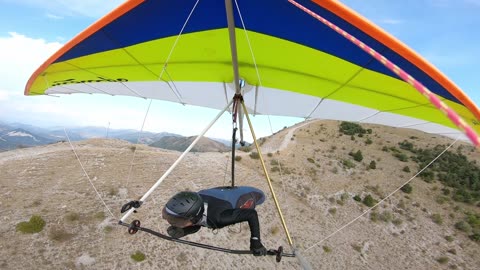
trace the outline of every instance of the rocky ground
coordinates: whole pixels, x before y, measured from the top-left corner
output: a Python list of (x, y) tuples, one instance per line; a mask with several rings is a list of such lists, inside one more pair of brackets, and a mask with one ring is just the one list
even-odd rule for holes
[[(340, 136), (338, 129), (339, 121), (316, 121), (298, 124), (263, 140), (261, 147), (263, 156), (293, 241), (313, 269), (478, 269), (480, 245), (469, 239), (467, 235), (455, 229), (454, 224), (463, 218), (462, 211), (480, 212), (478, 207), (452, 201), (440, 203), (436, 199), (441, 192), (442, 183), (427, 183), (418, 178), (412, 180), (413, 193), (407, 194), (399, 191), (390, 196), (373, 211), (385, 219), (373, 222), (367, 206), (353, 200), (353, 196), (370, 194), (379, 201), (400, 187), (419, 171), (414, 161), (401, 162), (390, 153), (381, 150), (385, 146), (394, 146), (406, 139), (421, 147), (453, 143), (451, 139), (411, 130), (372, 125), (361, 125), (374, 131), (369, 136), (373, 143), (365, 144), (366, 137), (351, 140), (350, 136)], [(0, 236), (0, 269), (302, 269), (297, 258), (285, 258), (278, 264), (273, 257), (255, 257), (248, 255), (232, 255), (169, 242), (141, 232), (129, 236), (125, 227), (117, 225), (121, 206), (132, 199), (139, 199), (182, 153), (153, 148), (117, 140), (94, 139), (73, 144), (74, 152), (68, 142), (0, 153)], [(230, 184), (230, 153), (190, 153), (132, 217), (141, 220), (143, 226), (165, 232), (167, 225), (160, 217), (163, 204), (176, 192), (186, 189), (194, 190)], [(236, 164), (236, 184), (260, 187), (268, 196), (266, 203), (259, 207), (263, 242), (269, 249), (283, 245), (287, 252), (291, 252), (267, 185), (259, 159), (252, 158), (249, 152), (235, 151), (241, 158)], [(248, 225), (236, 225), (216, 231), (205, 229), (185, 239), (233, 249), (248, 249)], [(40, 216), (47, 222), (41, 233), (27, 234), (15, 230), (18, 223), (28, 221), (32, 215)], [(362, 150), (364, 160), (352, 168), (344, 168), (341, 161), (349, 158), (348, 152)], [(469, 159), (480, 161), (479, 153), (463, 142), (457, 142), (452, 149), (462, 146)], [(137, 252), (144, 254), (146, 258), (139, 263), (130, 257)], [(372, 160), (376, 161), (376, 169), (366, 169)], [(441, 218), (441, 223), (432, 219), (434, 215)], [(405, 166), (411, 167), (411, 172), (402, 171)]]

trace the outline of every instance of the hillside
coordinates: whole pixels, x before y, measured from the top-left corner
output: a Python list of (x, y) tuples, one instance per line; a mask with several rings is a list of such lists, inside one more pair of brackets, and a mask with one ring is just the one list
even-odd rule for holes
[[(438, 145), (448, 146), (453, 140), (412, 130), (373, 125), (361, 125), (371, 133), (349, 136), (339, 132), (340, 121), (313, 121), (297, 124), (261, 141), (262, 153), (293, 240), (314, 269), (478, 269), (480, 245), (471, 236), (480, 216), (480, 208), (473, 203), (458, 202), (453, 199), (454, 188), (446, 188), (439, 180), (425, 181), (419, 177), (410, 182), (411, 192), (397, 191), (370, 213), (359, 216), (370, 208), (353, 198), (364, 200), (368, 195), (378, 201), (399, 188), (419, 171), (419, 165), (412, 158), (415, 154), (403, 146), (406, 140), (417, 148), (429, 148)], [(0, 269), (301, 269), (296, 258), (285, 258), (278, 264), (272, 256), (259, 258), (248, 255), (233, 255), (176, 244), (140, 232), (131, 236), (124, 227), (116, 225), (123, 204), (144, 194), (182, 153), (117, 140), (93, 139), (74, 143), (74, 148), (86, 172), (111, 212), (100, 201), (68, 143), (60, 143), (0, 153), (0, 207), (2, 215), (0, 261)], [(174, 193), (186, 189), (195, 190), (229, 184), (230, 154), (215, 152), (189, 154), (134, 215), (146, 227), (165, 232), (167, 225), (160, 218), (162, 206)], [(268, 195), (266, 203), (258, 208), (264, 244), (269, 248), (281, 246), (290, 251), (258, 160), (252, 150), (248, 152), (237, 151), (236, 184), (260, 187)], [(248, 249), (248, 225), (236, 226), (214, 231), (205, 228), (185, 239), (234, 249)], [(35, 214), (45, 220), (45, 227), (38, 233), (31, 234), (18, 232), (15, 226), (29, 220)], [(448, 151), (461, 154), (480, 165), (480, 154), (465, 142), (458, 142)], [(138, 251), (145, 255), (145, 261), (137, 262), (130, 257)], [(470, 226), (469, 230), (455, 225), (463, 221)], [(364, 157), (360, 162), (355, 160), (359, 149)], [(355, 219), (349, 226), (342, 227)]]
[[(148, 145), (155, 147), (171, 150), (180, 151), (185, 151), (192, 143), (196, 138), (195, 136), (188, 137), (172, 136), (164, 136), (157, 141)], [(191, 152), (226, 152), (231, 150), (224, 144), (208, 138), (202, 137), (192, 149)]]

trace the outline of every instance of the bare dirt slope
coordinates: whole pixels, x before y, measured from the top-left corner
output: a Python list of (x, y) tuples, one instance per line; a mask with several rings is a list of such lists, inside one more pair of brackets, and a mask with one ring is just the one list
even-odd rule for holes
[[(365, 144), (366, 137), (353, 140), (348, 135), (340, 136), (338, 129), (339, 121), (312, 121), (283, 130), (265, 140), (261, 146), (264, 158), (293, 240), (314, 269), (478, 269), (480, 245), (469, 239), (467, 235), (455, 229), (454, 224), (463, 218), (462, 211), (468, 210), (480, 213), (477, 207), (451, 201), (440, 203), (436, 200), (442, 187), (440, 183), (427, 183), (419, 179), (412, 180), (413, 192), (408, 195), (400, 191), (390, 197), (376, 209), (375, 213), (384, 214), (390, 218), (373, 222), (369, 213), (359, 218), (350, 225), (334, 233), (367, 210), (366, 206), (353, 200), (354, 195), (364, 196), (369, 193), (378, 200), (400, 187), (419, 170), (413, 161), (401, 162), (390, 153), (381, 150), (384, 146), (391, 147), (406, 139), (421, 147), (439, 144), (450, 144), (452, 140), (415, 131), (371, 125), (361, 125), (374, 131), (369, 136), (373, 143)], [(87, 175), (88, 179), (68, 143), (63, 143), (0, 153), (0, 212), (2, 225), (0, 229), (0, 269), (302, 269), (295, 258), (284, 258), (279, 264), (271, 257), (255, 257), (248, 255), (231, 255), (177, 244), (140, 232), (133, 236), (128, 234), (126, 228), (116, 224), (120, 216), (119, 210), (124, 203), (142, 196), (181, 154), (122, 141), (96, 139), (73, 144)], [(194, 190), (230, 184), (230, 157), (228, 153), (190, 153), (151, 196), (133, 217), (140, 220), (143, 226), (165, 232), (167, 225), (160, 218), (162, 205), (176, 192), (186, 189)], [(241, 158), (236, 164), (236, 184), (262, 188), (268, 196), (267, 202), (258, 208), (261, 221), (263, 243), (270, 249), (281, 245), (290, 250), (267, 186), (259, 160), (250, 157), (249, 153), (236, 151)], [(235, 249), (248, 249), (248, 225), (236, 226), (216, 231), (205, 229), (185, 239)], [(16, 224), (29, 220), (32, 215), (40, 215), (47, 223), (41, 233), (27, 234), (16, 231)], [(349, 169), (343, 167), (342, 161), (350, 158), (348, 152), (362, 150), (364, 160)], [(462, 146), (470, 159), (480, 161), (479, 155), (465, 144), (457, 142), (452, 149)], [(146, 255), (145, 261), (137, 262), (129, 256), (138, 251)], [(376, 169), (366, 169), (372, 160), (376, 161)], [(95, 186), (107, 207), (99, 199), (89, 179)], [(432, 220), (434, 214), (440, 215), (442, 222)], [(402, 170), (406, 165), (412, 170), (408, 173)]]

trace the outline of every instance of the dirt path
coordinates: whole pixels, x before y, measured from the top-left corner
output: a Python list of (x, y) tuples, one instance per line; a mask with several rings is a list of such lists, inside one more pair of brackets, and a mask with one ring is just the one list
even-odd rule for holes
[(267, 153), (272, 152), (281, 151), (287, 148), (290, 143), (293, 143), (292, 138), (297, 129), (313, 123), (319, 120), (308, 120), (310, 121), (305, 121), (298, 124), (289, 128), (285, 131), (280, 131), (286, 134), (280, 134), (283, 136), (274, 136), (274, 138), (270, 139), (263, 145), (262, 144), (262, 149), (263, 153)]

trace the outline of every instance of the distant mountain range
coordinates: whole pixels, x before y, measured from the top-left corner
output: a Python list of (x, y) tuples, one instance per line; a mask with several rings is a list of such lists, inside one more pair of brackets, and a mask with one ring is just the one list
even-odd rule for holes
[[(165, 132), (158, 133), (148, 132), (140, 132), (136, 130), (128, 129), (109, 129), (98, 127), (77, 127), (66, 130), (68, 137), (71, 141), (77, 141), (94, 138), (114, 138), (124, 140), (133, 143), (138, 143), (171, 150), (184, 151), (196, 137), (185, 137), (181, 135)], [(0, 122), (0, 152), (21, 148), (55, 143), (61, 141), (67, 141), (67, 137), (63, 128), (44, 128), (18, 123), (10, 123)], [(221, 152), (228, 151), (231, 142), (225, 140), (217, 139), (202, 138), (192, 150), (198, 152)]]

